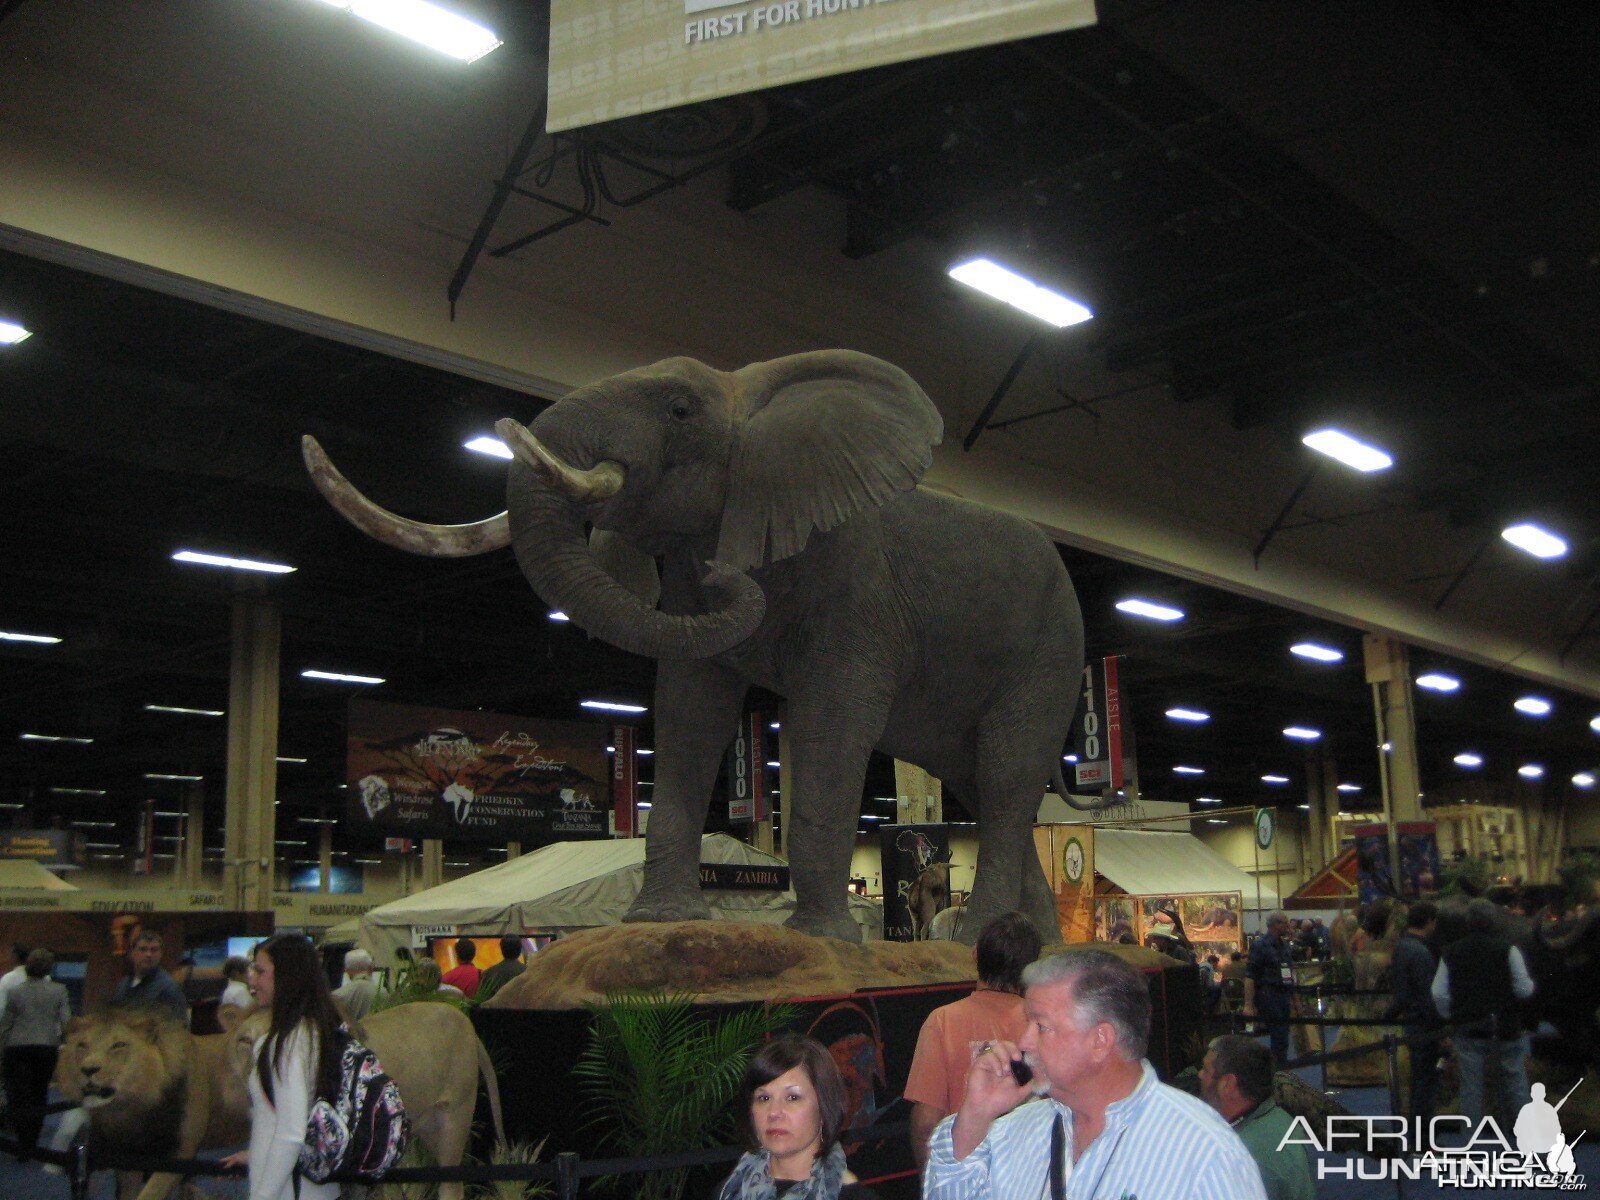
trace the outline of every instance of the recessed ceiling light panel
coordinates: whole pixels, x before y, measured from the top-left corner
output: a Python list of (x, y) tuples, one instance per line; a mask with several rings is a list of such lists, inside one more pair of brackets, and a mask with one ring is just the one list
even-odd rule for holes
[(463, 444), (465, 449), (488, 456), (508, 460), (513, 459), (513, 452), (501, 439), (486, 435), (481, 435), (467, 441)]
[(386, 682), (385, 678), (338, 672), (334, 672), (308, 668), (299, 672), (303, 678), (325, 681), (349, 683), (368, 685), (378, 685)]
[(34, 644), (58, 644), (63, 640), (55, 636), (0, 630), (0, 641)]
[(1115, 606), (1118, 611), (1129, 614), (1165, 622), (1172, 622), (1184, 619), (1185, 613), (1180, 609), (1139, 598), (1129, 598), (1117, 602)]
[(1192, 723), (1203, 723), (1210, 720), (1210, 714), (1204, 711), (1180, 707), (1175, 707), (1167, 710), (1164, 715), (1171, 720)]
[(1290, 647), (1290, 652), (1300, 657), (1315, 661), (1326, 663), (1335, 663), (1343, 661), (1345, 656), (1343, 652), (1333, 647), (1311, 642), (1296, 643)]
[(1093, 314), (1088, 307), (1057, 292), (1044, 287), (989, 259), (979, 257), (949, 268), (950, 277), (1055, 327), (1062, 328), (1092, 320)]
[(1187, 765), (1177, 765), (1172, 768), (1174, 774), (1193, 776), (1197, 776), (1205, 774), (1204, 768)]
[(1459, 679), (1441, 673), (1431, 672), (1418, 676), (1415, 682), (1416, 686), (1424, 689), (1442, 693), (1449, 693), (1457, 691), (1461, 685)]
[(1529, 695), (1518, 698), (1514, 703), (1513, 707), (1518, 711), (1526, 715), (1537, 717), (1548, 716), (1554, 707), (1549, 700), (1542, 697)]
[(1518, 775), (1524, 778), (1531, 779), (1539, 779), (1544, 776), (1545, 770), (1543, 766), (1539, 764), (1530, 763), (1522, 765), (1518, 769)]
[(648, 711), (647, 707), (638, 705), (602, 700), (590, 699), (580, 701), (580, 706), (592, 710), (636, 714), (641, 714)]
[(1567, 554), (1569, 547), (1565, 539), (1535, 524), (1526, 522), (1510, 526), (1503, 530), (1501, 536), (1505, 541), (1531, 555), (1543, 559), (1552, 559), (1562, 557)]
[(1294, 740), (1309, 741), (1319, 740), (1322, 735), (1320, 731), (1311, 727), (1291, 726), (1283, 730), (1283, 735)]
[(322, 0), (332, 7), (347, 10), (353, 15), (465, 63), (476, 61), (503, 44), (493, 31), (454, 12), (425, 0)]
[(15, 345), (25, 340), (31, 336), (33, 332), (17, 323), (6, 320), (0, 320), (0, 345)]
[(1391, 455), (1377, 447), (1366, 444), (1338, 429), (1328, 428), (1309, 433), (1302, 438), (1303, 444), (1360, 472), (1369, 473), (1391, 468), (1394, 461)]
[(1290, 778), (1286, 776), (1275, 774), (1265, 774), (1260, 777), (1262, 782), (1275, 786), (1286, 785), (1290, 782)]
[(294, 572), (297, 568), (290, 565), (267, 561), (220, 555), (186, 549), (173, 553), (172, 559), (179, 562), (218, 567), (235, 570), (272, 574), (286, 574)]
[(1466, 769), (1476, 769), (1482, 767), (1484, 759), (1479, 755), (1471, 752), (1463, 752), (1454, 756), (1452, 761), (1456, 765)]

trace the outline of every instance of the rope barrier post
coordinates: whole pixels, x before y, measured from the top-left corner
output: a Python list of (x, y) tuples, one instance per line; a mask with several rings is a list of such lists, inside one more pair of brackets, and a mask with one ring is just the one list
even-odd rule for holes
[(577, 1153), (569, 1151), (560, 1153), (555, 1158), (557, 1194), (560, 1200), (577, 1200), (579, 1183), (578, 1168), (581, 1161)]
[[(1398, 1053), (1399, 1037), (1391, 1032), (1384, 1035), (1383, 1041), (1386, 1050), (1391, 1112), (1403, 1116), (1403, 1109), (1401, 1104)], [(1395, 1192), (1397, 1200), (1404, 1200), (1404, 1189), (1400, 1172), (1396, 1171), (1394, 1175)]]
[(69, 1185), (71, 1200), (87, 1200), (91, 1176), (90, 1172), (88, 1148), (87, 1142), (80, 1141), (70, 1149), (71, 1156), (68, 1166)]
[[(1316, 985), (1315, 1000), (1318, 1018), (1328, 1016), (1326, 1003), (1323, 991), (1323, 983), (1320, 979)], [(1321, 1087), (1325, 1095), (1328, 1091), (1328, 1086), (1327, 1064), (1325, 1056), (1319, 1064)], [(1323, 1056), (1327, 1054), (1331, 1048), (1329, 1044), (1325, 1026), (1321, 1036)]]

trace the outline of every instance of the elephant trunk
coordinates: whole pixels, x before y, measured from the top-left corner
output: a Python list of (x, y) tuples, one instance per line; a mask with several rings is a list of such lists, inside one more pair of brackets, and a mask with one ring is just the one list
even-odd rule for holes
[(593, 635), (623, 650), (658, 659), (701, 659), (723, 653), (747, 639), (761, 623), (766, 603), (758, 585), (746, 575), (717, 562), (709, 563), (702, 585), (710, 606), (707, 612), (690, 615), (667, 614), (649, 607), (610, 577), (594, 559), (583, 533), (584, 503), (569, 499), (562, 481), (519, 460), (512, 465), (508, 481), (508, 507), (513, 514), (512, 543), (519, 565), (533, 588), (544, 600)]

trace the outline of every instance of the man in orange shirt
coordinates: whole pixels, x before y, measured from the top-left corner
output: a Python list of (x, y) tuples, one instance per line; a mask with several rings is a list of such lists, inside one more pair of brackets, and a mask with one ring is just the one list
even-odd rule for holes
[(1021, 971), (1038, 957), (1041, 945), (1037, 932), (1022, 913), (1012, 912), (994, 920), (982, 931), (973, 949), (979, 985), (968, 997), (930, 1012), (921, 1030), (904, 1094), (914, 1105), (910, 1120), (911, 1146), (919, 1168), (925, 1165), (931, 1133), (942, 1119), (962, 1106), (974, 1045), (999, 1040), (1016, 1041), (1024, 1031)]

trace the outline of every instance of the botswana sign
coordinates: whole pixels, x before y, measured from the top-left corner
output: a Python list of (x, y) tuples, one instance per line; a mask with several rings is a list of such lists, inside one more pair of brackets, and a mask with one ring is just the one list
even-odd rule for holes
[(350, 702), (347, 739), (348, 818), (356, 828), (377, 835), (504, 843), (517, 840), (527, 847), (607, 836), (610, 784), (604, 725), (548, 721), (485, 712), (444, 710), (357, 700)]

